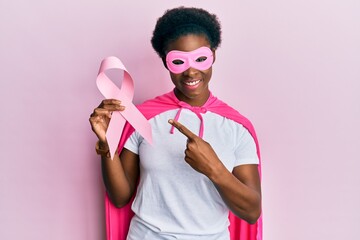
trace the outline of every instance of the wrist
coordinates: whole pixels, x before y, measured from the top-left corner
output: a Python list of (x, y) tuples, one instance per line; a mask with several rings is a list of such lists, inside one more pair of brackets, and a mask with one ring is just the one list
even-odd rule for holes
[(109, 158), (110, 156), (110, 152), (107, 142), (103, 142), (99, 140), (99, 141), (96, 142), (95, 149), (97, 154), (102, 156), (105, 157)]
[(220, 162), (218, 164), (214, 165), (211, 172), (208, 177), (212, 182), (217, 183), (222, 180), (225, 175), (225, 174), (229, 172), (224, 165)]
[(98, 140), (98, 143), (97, 143), (100, 149), (104, 149), (105, 150), (109, 149), (109, 148), (107, 140), (101, 141), (103, 140)]

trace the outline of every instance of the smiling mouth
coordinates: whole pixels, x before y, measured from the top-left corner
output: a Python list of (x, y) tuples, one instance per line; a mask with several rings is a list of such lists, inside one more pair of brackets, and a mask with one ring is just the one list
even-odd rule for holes
[(201, 80), (195, 80), (197, 81), (192, 81), (184, 82), (184, 84), (190, 86), (194, 86), (198, 84), (198, 82), (199, 84)]

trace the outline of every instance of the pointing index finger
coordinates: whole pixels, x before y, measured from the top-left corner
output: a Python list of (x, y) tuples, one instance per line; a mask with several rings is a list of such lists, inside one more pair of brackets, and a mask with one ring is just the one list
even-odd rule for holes
[(180, 123), (172, 119), (171, 118), (168, 122), (173, 126), (176, 128), (189, 139), (193, 139), (197, 137), (197, 135), (196, 135), (183, 125)]

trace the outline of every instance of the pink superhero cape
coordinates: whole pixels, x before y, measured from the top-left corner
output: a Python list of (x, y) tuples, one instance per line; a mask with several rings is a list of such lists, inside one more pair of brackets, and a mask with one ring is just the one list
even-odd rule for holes
[[(210, 111), (242, 124), (250, 133), (254, 139), (257, 149), (257, 153), (260, 161), (260, 155), (259, 146), (255, 131), (250, 121), (235, 110), (211, 94), (206, 103), (201, 107), (193, 107), (177, 99), (173, 91), (168, 93), (147, 101), (142, 104), (137, 106), (140, 111), (147, 119), (149, 119), (165, 111), (175, 109), (179, 109), (179, 114), (182, 108), (186, 108), (195, 112), (201, 120), (202, 125), (202, 118), (200, 112)], [(124, 208), (116, 208), (112, 203), (107, 194), (105, 195), (106, 224), (107, 240), (125, 240), (128, 232), (131, 219), (134, 214), (131, 209), (132, 199)], [(229, 218), (230, 224), (229, 228), (231, 240), (262, 240), (262, 215), (255, 224), (249, 224), (245, 221), (237, 217), (229, 211)], [(127, 123), (124, 128), (120, 141), (118, 150), (120, 152), (129, 136), (134, 132), (134, 128), (129, 124)], [(259, 173), (261, 177), (261, 161), (258, 166)], [(169, 130), (170, 132), (171, 125), (169, 125)]]

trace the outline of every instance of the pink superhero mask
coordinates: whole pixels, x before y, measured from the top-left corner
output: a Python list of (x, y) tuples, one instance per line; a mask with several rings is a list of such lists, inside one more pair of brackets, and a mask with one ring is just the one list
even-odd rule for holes
[(208, 69), (212, 66), (213, 60), (213, 53), (210, 48), (206, 47), (201, 47), (197, 49), (189, 52), (178, 51), (174, 50), (169, 52), (166, 56), (166, 63), (169, 70), (173, 73), (177, 74), (185, 71), (191, 67), (200, 70), (204, 70)]

